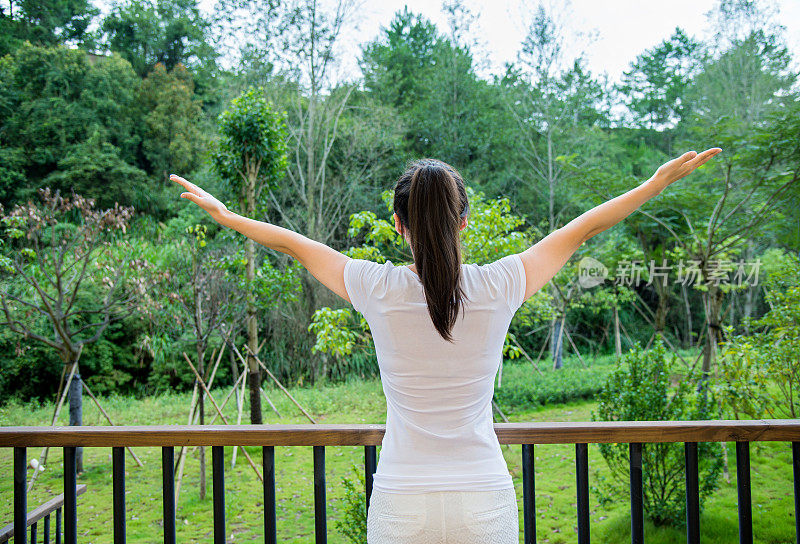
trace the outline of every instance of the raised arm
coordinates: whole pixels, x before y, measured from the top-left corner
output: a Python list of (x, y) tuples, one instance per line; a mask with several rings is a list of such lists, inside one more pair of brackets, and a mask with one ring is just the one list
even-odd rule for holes
[(579, 216), (560, 228), (552, 232), (533, 246), (519, 254), (524, 265), (526, 276), (526, 289), (525, 300), (531, 296), (548, 282), (566, 263), (574, 253), (586, 240), (618, 223), (636, 210), (647, 201), (660, 193), (671, 183), (686, 176), (721, 151), (721, 148), (711, 148), (700, 154), (691, 151), (662, 165), (651, 178), (627, 192), (597, 206)]
[(313, 240), (303, 235), (276, 225), (251, 219), (229, 211), (223, 203), (199, 187), (183, 178), (173, 174), (169, 178), (188, 190), (179, 196), (190, 200), (208, 212), (215, 221), (222, 225), (233, 229), (264, 246), (287, 254), (298, 260), (315, 278), (341, 297), (350, 302), (344, 283), (344, 265), (351, 258), (322, 243)]

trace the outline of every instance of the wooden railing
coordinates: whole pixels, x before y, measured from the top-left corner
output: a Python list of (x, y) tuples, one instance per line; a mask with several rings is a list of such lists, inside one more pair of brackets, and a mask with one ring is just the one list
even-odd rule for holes
[[(172, 544), (176, 541), (174, 478), (174, 446), (212, 446), (213, 523), (215, 544), (225, 543), (224, 446), (261, 446), (263, 453), (264, 511), (265, 543), (276, 544), (275, 446), (313, 446), (315, 537), (317, 543), (326, 543), (325, 446), (365, 446), (366, 501), (368, 509), (377, 457), (377, 446), (381, 444), (385, 425), (306, 424), (302, 425), (260, 425), (65, 427), (0, 427), (0, 447), (14, 447), (14, 520), (17, 544), (26, 543), (26, 485), (27, 447), (63, 447), (64, 453), (64, 544), (77, 544), (77, 509), (75, 447), (112, 447), (114, 544), (125, 543), (125, 447), (162, 447), (164, 543)], [(588, 489), (588, 443), (630, 443), (630, 483), (631, 541), (635, 544), (643, 542), (642, 443), (684, 442), (685, 464), (687, 543), (699, 543), (699, 493), (697, 443), (702, 442), (736, 442), (736, 452), (739, 528), (739, 543), (753, 543), (750, 479), (749, 443), (755, 441), (791, 442), (797, 539), (800, 544), (800, 419), (787, 420), (665, 421), (494, 423), (494, 427), (500, 443), (522, 445), (524, 543), (534, 543), (536, 530), (534, 464), (534, 445), (575, 443), (576, 452), (578, 544), (588, 543), (590, 535)]]

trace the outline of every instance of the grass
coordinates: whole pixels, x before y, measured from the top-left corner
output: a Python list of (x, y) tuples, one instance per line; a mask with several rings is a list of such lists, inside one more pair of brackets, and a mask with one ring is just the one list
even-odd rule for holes
[[(752, 498), (755, 541), (761, 543), (794, 543), (791, 451), (787, 443), (755, 443), (751, 445)], [(537, 445), (535, 449), (537, 535), (539, 543), (577, 542), (574, 455), (575, 445)], [(280, 542), (310, 543), (314, 541), (312, 447), (275, 447), (278, 535)], [(292, 394), (319, 423), (385, 423), (385, 399), (378, 379), (316, 388), (290, 388)], [(136, 544), (162, 541), (160, 448), (135, 448), (145, 467), (140, 469), (128, 454), (126, 460), (128, 542)], [(111, 456), (110, 448), (84, 448), (84, 472), (77, 481), (89, 485), (86, 493), (78, 498), (79, 540), (88, 544), (112, 541)], [(226, 512), (228, 543), (263, 541), (263, 507), (260, 483), (241, 453), (234, 468), (230, 467), (232, 448), (226, 448)], [(211, 452), (207, 447), (207, 495), (201, 500), (198, 493), (199, 469), (196, 451), (188, 459), (177, 511), (177, 533), (180, 542), (208, 542), (212, 539)], [(102, 398), (101, 402), (117, 424), (185, 424), (191, 394), (170, 394), (139, 400), (120, 397)], [(701, 518), (702, 540), (711, 543), (729, 543), (737, 540), (735, 447), (729, 442), (730, 482), (721, 480), (721, 487), (707, 503)], [(331, 544), (348, 542), (335, 528), (335, 520), (342, 518), (343, 477), (353, 477), (352, 466), (363, 467), (363, 447), (326, 447), (327, 528)], [(626, 501), (603, 508), (592, 490), (590, 497), (591, 534), (593, 542), (629, 542), (629, 507)], [(596, 404), (590, 400), (578, 400), (561, 405), (510, 411), (510, 421), (588, 421)], [(58, 448), (50, 451), (46, 468), (28, 498), (29, 510), (62, 490), (62, 451)], [(52, 406), (9, 404), (0, 409), (0, 425), (44, 425), (52, 415)], [(0, 449), (0, 524), (11, 522), (13, 504), (12, 449)], [(309, 423), (292, 402), (278, 390), (269, 387), (266, 391), (281, 414), (280, 418), (264, 403), (265, 423)], [(517, 490), (520, 507), (520, 542), (522, 538), (522, 487), (521, 446), (503, 445), (502, 450)], [(645, 539), (652, 544), (686, 541), (683, 529), (660, 528), (646, 522)], [(590, 481), (609, 472), (596, 445), (589, 445)], [(98, 409), (85, 397), (83, 423), (87, 425), (106, 425)], [(503, 377), (503, 388), (525, 367), (507, 364)], [(261, 447), (248, 447), (248, 452), (260, 467)], [(225, 408), (226, 417), (235, 421), (235, 402)], [(39, 448), (28, 448), (28, 457), (39, 457)], [(221, 401), (227, 391), (215, 391), (213, 396)], [(66, 409), (58, 424), (67, 424)]]

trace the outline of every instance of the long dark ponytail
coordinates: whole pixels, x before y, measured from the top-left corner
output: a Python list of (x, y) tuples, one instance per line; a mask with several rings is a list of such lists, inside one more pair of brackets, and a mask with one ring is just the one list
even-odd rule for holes
[(461, 220), (469, 214), (469, 205), (462, 177), (452, 166), (434, 159), (422, 159), (412, 163), (397, 181), (394, 196), (394, 210), (400, 220), (403, 230), (408, 232), (413, 257), (424, 291), (429, 313), (435, 328), (445, 340), (453, 342), (451, 331), (466, 298), (461, 285), (461, 270), (462, 256), (459, 232)]

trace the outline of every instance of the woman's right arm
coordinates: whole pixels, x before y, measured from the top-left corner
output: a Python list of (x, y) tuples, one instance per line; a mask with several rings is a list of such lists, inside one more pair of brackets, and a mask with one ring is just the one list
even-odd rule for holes
[(691, 151), (662, 165), (651, 178), (627, 192), (599, 205), (584, 213), (567, 224), (549, 234), (530, 248), (519, 254), (524, 266), (526, 275), (526, 290), (525, 299), (530, 297), (548, 282), (566, 263), (575, 252), (586, 240), (618, 223), (635, 211), (648, 200), (661, 193), (668, 185), (685, 176), (720, 152), (721, 148), (711, 148), (700, 154)]

